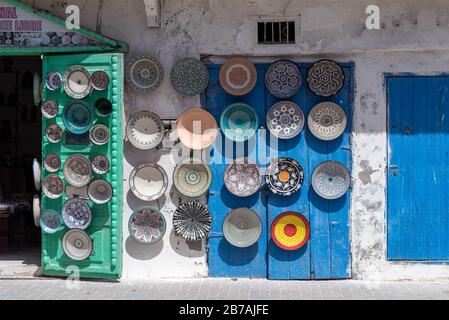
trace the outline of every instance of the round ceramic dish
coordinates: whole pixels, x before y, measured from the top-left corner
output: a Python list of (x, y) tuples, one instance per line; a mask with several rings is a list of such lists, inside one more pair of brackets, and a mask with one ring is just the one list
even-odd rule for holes
[(65, 160), (64, 165), (63, 172), (64, 170), (64, 176), (68, 183), (74, 187), (80, 188), (88, 185), (91, 179), (92, 175), (92, 169), (90, 161), (85, 157), (81, 155), (72, 155)]
[(156, 59), (150, 56), (139, 56), (128, 63), (126, 70), (126, 76), (127, 82), (131, 88), (139, 92), (149, 92), (154, 90), (160, 86), (164, 78), (164, 72), (163, 67), (160, 62)]
[(350, 186), (351, 180), (350, 175), (348, 171), (345, 166), (338, 162), (334, 161), (328, 161), (319, 165), (314, 171), (312, 178), (312, 184), (313, 188), (318, 195), (323, 198), (329, 200), (334, 200), (339, 198), (346, 194)]
[(179, 164), (175, 169), (173, 176), (174, 185), (178, 192), (183, 195), (190, 198), (194, 198), (199, 197), (205, 194), (209, 190), (212, 180), (212, 174), (209, 167), (204, 163), (198, 160), (192, 159), (186, 159)]
[(164, 124), (162, 120), (157, 114), (150, 112), (144, 111), (133, 115), (129, 120), (126, 127), (126, 131), (128, 139), (133, 146), (139, 149), (144, 150), (150, 150), (155, 148), (160, 145), (163, 140), (165, 132), (165, 128)]
[(43, 181), (42, 188), (43, 191), (46, 196), (51, 199), (57, 199), (61, 197), (64, 191), (64, 183), (62, 179), (57, 175), (53, 174), (46, 176)]
[(94, 118), (93, 110), (86, 102), (82, 101), (73, 101), (64, 107), (62, 119), (66, 129), (75, 134), (83, 134), (89, 131), (92, 126)]
[(46, 132), (46, 136), (49, 142), (54, 144), (58, 143), (62, 140), (63, 134), (62, 128), (59, 125), (55, 124), (51, 124), (47, 127)]
[(314, 107), (310, 113), (308, 119), (308, 123), (309, 129), (314, 136), (319, 139), (325, 141), (331, 141), (336, 139), (340, 137), (344, 132), (346, 128), (347, 124), (347, 118), (345, 113), (341, 107), (334, 103), (330, 102), (322, 102)]
[(96, 90), (99, 91), (103, 91), (107, 89), (110, 83), (110, 79), (108, 75), (105, 71), (99, 70), (101, 71), (96, 71), (92, 74), (90, 79), (92, 87)]
[(43, 231), (48, 234), (53, 234), (57, 233), (60, 229), (62, 224), (62, 222), (61, 218), (57, 212), (53, 210), (47, 210), (42, 212), (40, 216), (40, 221), (39, 219), (40, 226)]
[(226, 61), (220, 70), (219, 79), (221, 86), (225, 92), (234, 96), (243, 96), (251, 92), (254, 88), (257, 82), (257, 71), (255, 66), (248, 59), (244, 58), (234, 58)]
[(110, 134), (109, 130), (106, 126), (99, 124), (94, 126), (93, 127), (90, 131), (90, 141), (95, 145), (104, 145), (108, 143), (109, 141)]
[(35, 195), (33, 199), (32, 210), (33, 208), (33, 217), (34, 223), (36, 227), (40, 227), (40, 223), (41, 205), (40, 197), (39, 195)]
[(48, 72), (45, 78), (45, 84), (48, 90), (53, 91), (55, 91), (61, 88), (62, 86), (63, 81), (62, 76), (59, 72)]
[(36, 191), (40, 191), (41, 189), (41, 182), (42, 170), (41, 165), (37, 159), (34, 159), (32, 165), (32, 169), (33, 173), (34, 183)]
[(91, 199), (93, 203), (99, 205), (103, 205), (107, 203), (112, 199), (113, 191), (112, 186), (107, 181), (103, 180), (97, 180), (92, 182), (89, 186), (88, 191), (89, 198)]
[(270, 93), (276, 97), (283, 99), (290, 98), (298, 93), (302, 84), (302, 77), (300, 71), (298, 67), (294, 62), (287, 60), (281, 60), (272, 64), (268, 69), (266, 73), (265, 79), (265, 83), (267, 88)]
[(107, 117), (112, 113), (113, 109), (112, 103), (108, 99), (104, 98), (101, 98), (95, 102), (95, 108), (96, 114), (100, 117)]
[(260, 189), (262, 182), (262, 176), (258, 165), (254, 163), (248, 163), (248, 159), (238, 159), (228, 166), (224, 174), (224, 180), (226, 188), (234, 195), (238, 197), (248, 197), (253, 195), (257, 193)]
[(298, 250), (306, 244), (310, 237), (310, 228), (308, 220), (302, 215), (298, 213), (294, 212), (287, 212), (282, 214), (275, 219), (272, 224), (271, 230), (271, 234), (272, 238), (276, 245), (285, 250), (290, 251)]
[(58, 155), (54, 153), (49, 153), (44, 159), (44, 166), (47, 171), (51, 173), (55, 173), (60, 170), (61, 165), (61, 161)]
[(345, 81), (345, 76), (343, 71), (339, 65), (334, 61), (325, 59), (317, 62), (313, 64), (308, 73), (308, 83), (310, 88), (313, 92), (319, 96), (326, 97), (334, 96), (343, 88)]
[(131, 190), (136, 197), (144, 201), (154, 201), (158, 199), (164, 195), (168, 187), (168, 177), (166, 172), (160, 165), (156, 164), (147, 163), (139, 166), (134, 169), (131, 174), (129, 180)]
[(305, 120), (304, 114), (299, 106), (291, 102), (287, 101), (283, 101), (275, 104), (269, 111), (266, 118), (267, 126), (272, 135), (280, 139), (292, 139), (299, 135), (304, 128)]
[(266, 181), (267, 185), (269, 189), (272, 193), (284, 196), (290, 196), (300, 190), (304, 181), (304, 172), (302, 168), (299, 163), (294, 160), (290, 158), (279, 158), (271, 163), (267, 170)]
[(64, 90), (71, 98), (76, 99), (82, 99), (86, 97), (91, 93), (92, 89), (89, 72), (83, 67), (78, 65), (70, 68), (65, 74), (63, 80)]
[(177, 62), (174, 66), (171, 73), (171, 81), (172, 85), (177, 92), (183, 95), (188, 96), (193, 96), (201, 94), (207, 87), (209, 82), (209, 74), (207, 69), (201, 61), (197, 59), (191, 58), (186, 58)]
[(62, 245), (64, 253), (71, 259), (77, 261), (82, 261), (87, 259), (92, 254), (93, 248), (93, 243), (87, 233), (82, 230), (78, 230), (74, 229), (75, 230), (69, 230), (64, 236), (62, 240)]
[(103, 155), (96, 155), (92, 161), (92, 168), (93, 172), (99, 175), (103, 175), (107, 173), (109, 171), (110, 167), (110, 163), (107, 157)]
[(210, 231), (211, 227), (211, 216), (209, 210), (206, 205), (198, 202), (185, 202), (178, 207), (174, 214), (173, 219), (173, 223), (176, 234), (189, 241), (197, 241), (202, 239), (208, 235)]
[(232, 211), (227, 215), (223, 223), (223, 233), (226, 240), (233, 246), (241, 248), (246, 248), (252, 246), (260, 239), (262, 232), (262, 223), (260, 217), (253, 211), (247, 208), (240, 208)]
[(78, 229), (83, 230), (87, 229), (90, 225), (92, 220), (92, 212), (90, 208), (87, 203), (83, 200), (77, 198), (68, 199), (64, 204), (62, 208), (62, 218), (66, 226), (70, 229)]
[(182, 114), (177, 123), (177, 132), (181, 143), (190, 149), (197, 150), (205, 149), (213, 145), (218, 134), (218, 126), (214, 117), (208, 112), (202, 109), (190, 109)]
[(144, 207), (135, 211), (130, 218), (129, 223), (129, 232), (132, 238), (138, 242), (147, 245), (155, 244), (161, 240), (165, 234), (166, 230), (166, 223), (165, 219), (163, 215), (158, 209), (151, 207)]
[(259, 123), (257, 114), (249, 105), (241, 103), (237, 103), (231, 105), (224, 110), (222, 114), (220, 119), (220, 123), (221, 129), (226, 137), (231, 140), (238, 142), (243, 142), (250, 139), (255, 136), (258, 128)]
[(52, 100), (48, 100), (44, 102), (41, 107), (41, 111), (43, 116), (48, 119), (52, 119), (56, 117), (58, 113), (59, 109), (59, 107), (56, 101)]
[(34, 74), (33, 85), (33, 94), (35, 106), (39, 106), (42, 100), (42, 81), (41, 76), (37, 73)]

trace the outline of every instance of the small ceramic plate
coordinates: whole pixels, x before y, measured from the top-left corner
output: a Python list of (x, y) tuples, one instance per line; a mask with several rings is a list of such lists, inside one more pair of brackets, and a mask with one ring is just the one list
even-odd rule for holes
[(48, 90), (53, 91), (60, 89), (62, 86), (63, 81), (62, 76), (59, 72), (48, 72), (45, 78), (45, 84)]
[(57, 199), (61, 197), (64, 191), (64, 183), (62, 179), (57, 175), (53, 174), (46, 176), (43, 181), (42, 188), (43, 191), (46, 196), (51, 199)]
[(221, 86), (225, 92), (234, 96), (243, 96), (251, 92), (254, 88), (257, 82), (257, 71), (255, 66), (248, 59), (239, 57), (227, 60), (220, 70), (219, 79)]
[(62, 240), (62, 245), (64, 253), (71, 259), (77, 261), (82, 261), (87, 259), (92, 254), (93, 248), (93, 243), (88, 234), (82, 230), (78, 230), (74, 229), (75, 230), (69, 230), (64, 236)]
[(309, 129), (314, 136), (319, 139), (325, 141), (331, 141), (336, 139), (340, 137), (344, 132), (346, 128), (347, 124), (347, 119), (346, 115), (344, 111), (341, 107), (334, 103), (330, 102), (322, 102), (315, 106), (310, 113), (308, 119), (308, 123)]
[(237, 103), (231, 105), (224, 110), (222, 114), (220, 119), (220, 123), (221, 129), (227, 138), (233, 141), (239, 142), (243, 142), (249, 140), (256, 135), (259, 123), (257, 113), (249, 105), (242, 103)]
[(88, 185), (91, 179), (92, 175), (92, 169), (90, 161), (82, 155), (72, 155), (65, 160), (63, 169), (65, 178), (69, 184), (75, 187), (83, 187)]
[(168, 187), (168, 177), (166, 172), (161, 166), (157, 164), (147, 163), (139, 166), (134, 169), (131, 174), (129, 180), (131, 190), (136, 197), (144, 201), (154, 201), (158, 199), (163, 196)]
[(138, 242), (147, 245), (155, 244), (161, 240), (165, 234), (166, 230), (166, 223), (165, 219), (163, 215), (158, 209), (150, 207), (144, 207), (135, 211), (130, 218), (129, 223), (129, 232), (132, 238)]
[(321, 60), (313, 64), (308, 73), (308, 83), (310, 88), (313, 92), (319, 96), (326, 97), (334, 96), (343, 88), (345, 81), (345, 76), (343, 71), (339, 65), (335, 62), (331, 60), (325, 59), (326, 60)]
[(185, 96), (193, 96), (201, 94), (207, 87), (209, 82), (209, 74), (207, 69), (201, 61), (197, 59), (191, 58), (186, 58), (177, 62), (174, 66), (171, 73), (171, 81), (172, 85), (177, 92)]
[(62, 117), (64, 125), (66, 129), (73, 133), (78, 135), (83, 134), (89, 131), (92, 126), (94, 118), (93, 110), (86, 102), (82, 101), (73, 101), (65, 106), (63, 111), (63, 115)]
[(319, 165), (314, 171), (312, 178), (312, 184), (313, 188), (318, 195), (323, 198), (329, 200), (334, 200), (339, 198), (346, 194), (346, 193), (350, 187), (351, 180), (349, 172), (345, 166), (338, 162), (334, 161), (328, 161)]
[(47, 127), (46, 132), (46, 136), (49, 142), (54, 144), (58, 143), (62, 140), (63, 134), (62, 128), (59, 125), (55, 124), (51, 124)]
[(70, 68), (65, 74), (63, 80), (64, 89), (67, 94), (72, 98), (77, 99), (82, 99), (86, 97), (91, 93), (92, 87), (88, 70), (81, 66), (77, 65)]
[(154, 113), (145, 111), (144, 112), (140, 112), (132, 116), (129, 120), (126, 128), (127, 136), (131, 144), (135, 147), (142, 150), (148, 150), (153, 149), (160, 145), (163, 140), (165, 132), (164, 124), (161, 118)]
[(103, 180), (95, 180), (97, 181), (93, 181), (89, 186), (88, 191), (89, 198), (93, 201), (92, 202), (98, 205), (103, 205), (107, 203), (112, 199), (113, 191), (112, 186), (107, 181)]
[(58, 103), (56, 101), (52, 100), (46, 100), (42, 105), (41, 107), (41, 111), (43, 116), (48, 119), (52, 119), (56, 117), (58, 113), (59, 109)]
[(52, 173), (56, 173), (60, 169), (61, 165), (61, 161), (59, 157), (56, 153), (49, 153), (44, 159), (44, 167), (48, 172)]
[(108, 117), (112, 112), (113, 110), (113, 106), (110, 100), (106, 98), (99, 98), (95, 103), (95, 111), (98, 116), (104, 118), (104, 117)]
[(225, 172), (224, 176), (224, 180), (226, 188), (234, 195), (238, 197), (248, 197), (253, 195), (258, 192), (261, 186), (262, 182), (262, 177), (259, 166), (254, 163), (248, 163), (248, 159), (238, 159), (228, 166)]
[(265, 83), (268, 90), (272, 95), (279, 98), (284, 99), (290, 98), (298, 93), (302, 84), (302, 76), (300, 71), (298, 67), (294, 62), (287, 60), (281, 60), (272, 64), (269, 68), (266, 73), (265, 79)]
[(286, 101), (281, 101), (283, 102), (276, 103), (269, 111), (266, 118), (267, 126), (270, 131), (272, 135), (280, 139), (292, 139), (299, 135), (304, 128), (305, 120), (304, 114), (299, 106), (292, 102)]
[(175, 169), (173, 176), (174, 183), (175, 187), (179, 193), (185, 196), (190, 198), (194, 198), (199, 197), (205, 194), (209, 190), (212, 180), (212, 174), (209, 167), (204, 163), (198, 160), (192, 159), (186, 159), (179, 164)]
[(40, 227), (40, 223), (41, 205), (40, 197), (39, 195), (35, 195), (33, 199), (33, 205), (32, 203), (33, 213), (33, 217), (34, 223), (36, 227)]
[(108, 143), (109, 141), (110, 136), (110, 132), (108, 128), (104, 125), (98, 124), (93, 127), (90, 131), (90, 141), (95, 145), (104, 145)]
[(308, 220), (302, 215), (298, 213), (294, 212), (286, 212), (277, 217), (273, 222), (271, 228), (271, 234), (272, 238), (276, 245), (285, 250), (290, 251), (298, 250), (306, 244), (310, 237), (310, 228)]
[(62, 224), (62, 221), (60, 216), (56, 211), (52, 210), (44, 210), (40, 216), (40, 221), (39, 219), (41, 229), (46, 233), (49, 234), (53, 234), (57, 233), (60, 229)]
[(185, 202), (178, 207), (174, 214), (173, 219), (173, 223), (176, 234), (189, 241), (197, 241), (202, 239), (208, 235), (210, 231), (211, 227), (211, 217), (210, 212), (206, 205), (198, 202)]
[(266, 181), (267, 186), (272, 193), (277, 194), (283, 196), (290, 196), (300, 190), (304, 181), (304, 172), (302, 168), (299, 163), (294, 160), (290, 158), (279, 158), (271, 163), (267, 170)]
[(81, 199), (74, 198), (67, 200), (64, 204), (62, 208), (62, 218), (66, 226), (70, 229), (78, 229), (83, 230), (87, 229), (90, 225), (92, 220), (92, 212), (90, 208), (86, 202)]
[(179, 139), (183, 145), (192, 150), (200, 150), (205, 149), (214, 144), (218, 134), (218, 126), (214, 117), (208, 112), (202, 109), (196, 108), (195, 109), (191, 109), (183, 113), (179, 118), (177, 122), (177, 132)]
[(33, 93), (35, 106), (39, 106), (42, 100), (42, 81), (41, 76), (37, 73), (34, 74), (33, 85)]
[(164, 72), (163, 68), (161, 64), (156, 58), (149, 56), (139, 56), (129, 62), (126, 69), (126, 76), (127, 82), (131, 88), (139, 92), (149, 92), (154, 90), (160, 86), (164, 78)]
[(103, 175), (107, 173), (109, 171), (110, 167), (110, 163), (107, 157), (103, 155), (96, 155), (92, 161), (92, 168), (93, 172), (99, 175)]
[(34, 159), (32, 165), (32, 169), (33, 173), (34, 183), (36, 191), (40, 191), (41, 189), (41, 183), (42, 169), (41, 165), (37, 159)]
[(110, 79), (108, 75), (105, 71), (100, 70), (93, 73), (92, 74), (90, 79), (93, 89), (94, 89), (98, 91), (103, 91), (107, 89), (110, 83)]
[(252, 246), (260, 239), (262, 232), (262, 223), (260, 217), (253, 211), (247, 208), (239, 208), (230, 212), (226, 217), (223, 223), (222, 230), (223, 228), (223, 234), (226, 240), (233, 246), (241, 248), (246, 248)]

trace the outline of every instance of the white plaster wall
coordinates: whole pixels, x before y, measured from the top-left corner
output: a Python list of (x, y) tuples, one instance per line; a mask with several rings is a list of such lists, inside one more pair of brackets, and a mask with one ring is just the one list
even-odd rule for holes
[[(353, 154), (353, 194), (351, 202), (351, 219), (353, 274), (355, 279), (432, 279), (449, 277), (449, 266), (390, 263), (386, 261), (385, 206), (387, 144), (386, 127), (386, 99), (383, 81), (383, 72), (412, 72), (425, 74), (449, 71), (449, 3), (445, 0), (375, 1), (381, 10), (382, 30), (365, 30), (365, 7), (373, 1), (352, 0), (162, 0), (162, 22), (160, 30), (146, 28), (143, 0), (107, 0), (103, 9), (102, 31), (105, 35), (126, 41), (131, 47), (126, 61), (140, 54), (152, 54), (161, 60), (167, 73), (177, 59), (188, 56), (213, 56), (248, 55), (255, 61), (273, 61), (285, 55), (299, 61), (311, 61), (323, 56), (339, 60), (351, 60), (356, 62), (356, 89), (352, 144)], [(204, 244), (199, 252), (181, 242), (179, 248), (169, 233), (161, 246), (150, 249), (131, 243), (125, 233), (124, 277), (184, 277), (205, 276), (207, 272)], [(187, 108), (199, 105), (198, 98), (183, 98), (175, 93), (167, 76), (161, 87), (151, 94), (139, 94), (127, 91), (125, 98), (126, 116), (140, 110), (152, 110), (164, 117), (175, 118)], [(299, 23), (297, 46), (258, 46), (255, 41), (255, 22), (261, 16), (295, 17)], [(82, 8), (82, 25), (95, 30), (98, 2), (93, 0), (70, 0)], [(125, 178), (134, 166), (154, 159), (154, 154), (140, 153), (128, 147), (125, 151)], [(65, 13), (58, 0), (39, 0), (38, 6), (62, 17)], [(132, 210), (138, 203), (128, 196), (127, 180), (125, 183), (124, 228)], [(169, 193), (162, 208), (169, 219), (175, 207)], [(166, 155), (161, 155), (159, 162), (163, 163), (170, 175), (173, 169)]]

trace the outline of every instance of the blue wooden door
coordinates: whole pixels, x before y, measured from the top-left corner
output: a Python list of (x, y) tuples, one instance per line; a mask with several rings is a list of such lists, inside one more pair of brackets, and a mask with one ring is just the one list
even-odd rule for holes
[(443, 261), (449, 259), (449, 161), (448, 157), (449, 151), (449, 76), (391, 76), (387, 78), (389, 118), (389, 148), (390, 152), (388, 167), (388, 259), (410, 261)]

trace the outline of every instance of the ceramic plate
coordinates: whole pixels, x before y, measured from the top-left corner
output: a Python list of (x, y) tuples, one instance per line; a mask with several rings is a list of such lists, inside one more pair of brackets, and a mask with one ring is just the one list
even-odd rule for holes
[(309, 115), (308, 119), (308, 123), (309, 129), (314, 136), (321, 140), (325, 141), (329, 141), (334, 140), (340, 137), (344, 132), (346, 128), (347, 124), (347, 118), (345, 113), (341, 107), (334, 103), (330, 102), (322, 102), (313, 108)]
[(59, 143), (62, 139), (63, 133), (62, 129), (59, 125), (55, 124), (52, 124), (48, 126), (46, 130), (46, 136), (49, 142), (54, 143)]
[(66, 226), (70, 229), (78, 229), (83, 230), (87, 229), (90, 225), (92, 220), (92, 213), (91, 209), (85, 201), (77, 198), (68, 199), (64, 204), (62, 208), (62, 218)]
[(44, 210), (40, 216), (40, 221), (39, 219), (40, 226), (43, 231), (48, 234), (54, 234), (60, 230), (62, 223), (61, 217), (60, 216), (56, 211), (52, 210)]
[(201, 61), (197, 59), (191, 58), (187, 58), (179, 61), (175, 64), (172, 70), (171, 75), (171, 82), (175, 90), (179, 93), (186, 96), (193, 96), (201, 94), (207, 87), (209, 82), (209, 74), (207, 69)]
[(37, 73), (34, 74), (33, 85), (33, 93), (35, 106), (39, 106), (42, 100), (42, 81), (41, 76)]
[(287, 212), (282, 214), (275, 219), (272, 224), (271, 231), (271, 235), (273, 240), (276, 245), (285, 250), (290, 251), (298, 250), (306, 244), (310, 237), (310, 228), (308, 220), (302, 215), (298, 213), (294, 212)]
[(225, 172), (224, 176), (224, 180), (226, 188), (234, 195), (238, 197), (248, 197), (258, 192), (261, 186), (262, 182), (262, 177), (259, 166), (254, 163), (248, 163), (248, 159), (238, 159), (228, 166)]
[(64, 191), (64, 183), (62, 179), (57, 175), (53, 174), (46, 176), (43, 181), (42, 188), (43, 191), (46, 196), (51, 199), (57, 199), (61, 197)]
[(92, 161), (92, 168), (93, 172), (100, 175), (104, 175), (105, 174), (109, 171), (110, 167), (110, 163), (107, 157), (103, 155), (96, 155)]
[(329, 200), (334, 200), (339, 198), (346, 194), (350, 186), (351, 180), (350, 175), (348, 171), (345, 166), (338, 162), (334, 161), (328, 161), (319, 165), (314, 171), (312, 178), (312, 184), (313, 188), (318, 195), (323, 198)]
[(64, 89), (67, 94), (72, 98), (77, 99), (82, 99), (86, 97), (91, 93), (92, 87), (90, 80), (90, 75), (88, 71), (83, 67), (78, 65), (70, 68), (65, 74), (63, 80)]
[(257, 71), (255, 66), (248, 59), (244, 58), (234, 58), (228, 60), (222, 67), (220, 71), (219, 78), (220, 83), (225, 92), (232, 95), (237, 96), (242, 96), (247, 94), (251, 92), (254, 88), (257, 82)]
[(139, 209), (133, 213), (129, 221), (129, 232), (132, 237), (138, 242), (143, 244), (150, 245), (156, 243), (162, 239), (165, 234), (166, 230), (166, 223), (165, 219), (163, 215), (158, 209), (150, 207), (146, 207)]
[(344, 72), (339, 65), (335, 62), (331, 60), (322, 60), (315, 63), (310, 69), (308, 75), (308, 80), (309, 86), (312, 91), (319, 96), (328, 97), (335, 95), (341, 90), (344, 84), (345, 80)]
[(54, 153), (49, 153), (44, 159), (44, 166), (47, 171), (51, 173), (55, 173), (60, 170), (61, 165), (61, 161), (58, 155)]
[(113, 193), (112, 186), (107, 181), (103, 180), (97, 180), (90, 183), (88, 190), (88, 194), (93, 203), (100, 205), (103, 205), (109, 202), (112, 198)]
[(64, 107), (62, 119), (66, 129), (75, 134), (83, 134), (89, 131), (92, 126), (94, 118), (93, 110), (86, 102), (82, 101), (73, 101)]
[(243, 142), (250, 139), (255, 136), (259, 124), (258, 117), (255, 111), (249, 105), (241, 103), (237, 103), (231, 105), (224, 110), (222, 114), (220, 119), (220, 123), (221, 129), (226, 137), (231, 140), (238, 142)]
[(34, 183), (36, 191), (40, 191), (41, 189), (41, 182), (42, 170), (41, 165), (37, 159), (34, 159), (32, 165), (32, 169), (33, 173)]
[(103, 91), (107, 89), (110, 83), (110, 79), (108, 75), (105, 71), (99, 70), (101, 71), (96, 71), (92, 74), (90, 79), (92, 87), (96, 90), (99, 91)]
[(218, 126), (214, 117), (208, 112), (202, 109), (197, 108), (191, 109), (183, 113), (177, 122), (177, 132), (179, 139), (183, 145), (192, 150), (200, 150), (205, 149), (213, 145), (218, 134)]
[(209, 190), (212, 180), (212, 174), (209, 167), (204, 163), (198, 160), (190, 159), (186, 159), (177, 166), (174, 172), (173, 178), (175, 187), (179, 193), (187, 197), (194, 198), (199, 197), (205, 194)]
[(43, 116), (48, 119), (52, 119), (56, 117), (58, 113), (59, 109), (58, 103), (56, 101), (52, 100), (46, 100), (42, 105), (41, 107), (41, 111)]
[(209, 210), (206, 205), (198, 202), (185, 202), (178, 207), (174, 214), (173, 219), (173, 223), (176, 234), (189, 241), (197, 241), (202, 239), (208, 235), (210, 231), (211, 227), (211, 216)]
[(62, 75), (58, 72), (48, 72), (45, 78), (45, 84), (48, 90), (53, 91), (60, 89), (62, 86), (63, 78), (62, 80)]
[(93, 127), (90, 131), (90, 140), (93, 144), (98, 145), (104, 145), (108, 143), (110, 135), (110, 131), (109, 130), (106, 126), (99, 124)]
[(126, 129), (127, 136), (131, 144), (135, 147), (142, 150), (148, 150), (153, 149), (160, 145), (163, 140), (165, 132), (165, 127), (163, 122), (161, 118), (154, 113), (145, 111), (133, 115), (129, 120)]
[(304, 172), (302, 168), (299, 163), (294, 160), (290, 158), (279, 158), (271, 163), (267, 170), (266, 180), (269, 190), (275, 194), (278, 194), (284, 196), (290, 196), (300, 190), (304, 181)]
[(223, 223), (223, 233), (226, 240), (233, 246), (241, 248), (246, 248), (252, 246), (260, 239), (262, 232), (262, 223), (260, 217), (253, 211), (247, 208), (240, 208), (232, 211), (227, 215)]
[(164, 78), (164, 71), (162, 66), (160, 62), (156, 59), (150, 56), (139, 56), (128, 63), (126, 70), (126, 76), (127, 82), (131, 88), (139, 92), (149, 92), (154, 90), (160, 86)]
[(283, 99), (289, 98), (297, 94), (302, 84), (302, 77), (300, 71), (298, 67), (294, 62), (287, 60), (281, 60), (272, 64), (268, 69), (266, 73), (265, 79), (265, 83), (267, 88), (270, 93), (276, 97)]
[(266, 118), (267, 126), (270, 131), (272, 135), (280, 139), (290, 139), (294, 138), (300, 134), (304, 127), (305, 121), (304, 114), (300, 107), (292, 102), (286, 101), (281, 101), (283, 102), (276, 103), (269, 111)]
[(62, 245), (64, 253), (71, 259), (77, 261), (82, 261), (87, 259), (92, 254), (93, 248), (93, 243), (88, 234), (84, 231), (74, 229), (76, 230), (69, 230), (64, 236), (62, 240)]
[(154, 201), (158, 199), (163, 196), (168, 187), (168, 177), (164, 169), (160, 165), (156, 164), (147, 163), (139, 166), (134, 169), (131, 174), (129, 180), (131, 190), (137, 198), (146, 201)]
[(90, 161), (85, 157), (81, 155), (72, 155), (65, 160), (63, 169), (65, 178), (69, 184), (75, 187), (83, 187), (88, 185), (91, 179), (92, 175), (92, 170)]
[(33, 205), (32, 203), (33, 211), (33, 218), (35, 226), (38, 227), (40, 226), (40, 222), (41, 206), (40, 196), (39, 195), (35, 195), (33, 199)]
[(113, 107), (111, 101), (106, 98), (99, 98), (95, 103), (95, 108), (96, 114), (100, 117), (108, 117), (112, 112), (113, 111)]

